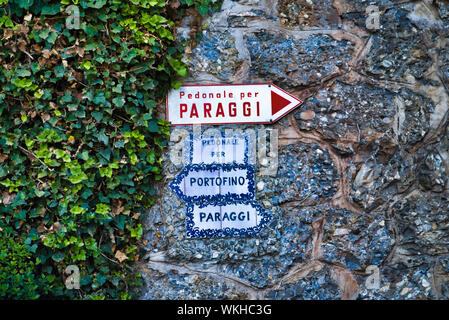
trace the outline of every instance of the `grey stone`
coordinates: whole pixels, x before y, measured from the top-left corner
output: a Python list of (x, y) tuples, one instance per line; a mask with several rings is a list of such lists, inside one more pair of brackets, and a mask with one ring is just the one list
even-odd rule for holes
[(247, 46), (251, 59), (250, 76), (258, 78), (265, 78), (278, 85), (285, 88), (291, 87), (312, 85), (318, 83), (321, 79), (332, 76), (342, 70), (347, 70), (349, 61), (352, 57), (353, 45), (350, 41), (346, 40), (338, 41), (327, 35), (311, 35), (304, 39), (297, 39), (265, 31), (261, 31), (256, 33), (245, 36)]
[[(185, 234), (185, 204), (167, 186), (184, 166), (170, 162), (169, 155), (181, 138), (174, 136), (163, 156), (163, 179), (157, 186), (157, 200), (146, 214), (143, 253), (138, 265), (143, 276), (142, 299), (396, 299), (449, 299), (449, 186), (448, 181), (449, 159), (448, 95), (449, 63), (448, 37), (449, 9), (447, 1), (361, 0), (320, 0), (238, 1), (224, 0), (222, 10), (203, 20), (205, 27), (202, 39), (185, 57), (191, 75), (185, 84), (271, 82), (303, 100), (304, 104), (269, 127), (279, 129), (278, 171), (274, 176), (264, 175), (260, 163), (256, 164), (256, 199), (273, 216), (268, 225), (255, 237), (208, 239), (186, 239)], [(379, 7), (379, 29), (368, 29), (366, 9), (371, 4)], [(185, 18), (178, 30), (178, 37), (187, 39), (194, 19)], [(367, 286), (372, 268), (379, 268), (379, 286)], [(239, 126), (238, 128), (259, 128), (265, 125)], [(221, 129), (238, 127), (230, 125), (213, 128)]]

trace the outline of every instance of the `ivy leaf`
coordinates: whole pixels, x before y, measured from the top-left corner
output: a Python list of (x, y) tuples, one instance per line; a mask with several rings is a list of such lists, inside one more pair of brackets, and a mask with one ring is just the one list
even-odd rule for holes
[(66, 154), (64, 150), (58, 149), (56, 149), (55, 154), (56, 154), (56, 158), (59, 159), (61, 158)]
[(103, 113), (101, 112), (92, 112), (92, 116), (94, 117), (97, 122), (101, 122), (101, 121), (103, 117)]
[(73, 214), (77, 215), (82, 213), (86, 211), (88, 209), (85, 209), (79, 206), (75, 206), (71, 208), (70, 211)]
[(55, 74), (56, 78), (60, 78), (64, 77), (64, 75), (65, 69), (63, 65), (62, 64), (60, 65), (55, 67), (53, 70)]
[(143, 88), (146, 90), (154, 89), (157, 85), (157, 82), (155, 80), (151, 79), (147, 79), (143, 84)]
[(82, 172), (80, 173), (74, 174), (69, 177), (68, 180), (73, 184), (77, 184), (83, 181), (88, 179), (87, 175)]
[(106, 177), (111, 178), (113, 173), (113, 172), (112, 168), (108, 167), (103, 167), (99, 168), (100, 175), (101, 177), (105, 177), (106, 175)]
[(16, 71), (16, 75), (20, 77), (27, 77), (31, 76), (31, 72), (29, 70), (23, 69), (19, 69), (17, 70)]
[(4, 26), (3, 25), (8, 28), (9, 27), (14, 27), (14, 25), (10, 18), (7, 16), (5, 15), (0, 17), (0, 27)]
[(37, 197), (41, 197), (45, 195), (45, 192), (37, 189), (34, 189), (34, 191)]
[(37, 137), (38, 141), (42, 143), (45, 142), (60, 142), (62, 139), (54, 129), (44, 129)]
[(90, 70), (92, 66), (91, 62), (88, 60), (86, 61), (85, 61), (80, 65), (81, 67), (82, 68), (86, 70)]
[(92, 197), (93, 193), (90, 189), (86, 189), (82, 194), (81, 197), (84, 199), (88, 199), (91, 195)]
[(97, 49), (99, 44), (96, 42), (91, 42), (87, 44), (86, 44), (84, 48), (85, 51), (91, 51), (96, 49), (96, 47)]
[(179, 89), (180, 88), (182, 84), (179, 80), (176, 79), (171, 82), (171, 86), (175, 89)]
[(206, 6), (202, 5), (204, 6), (199, 6), (198, 11), (201, 15), (206, 15), (208, 12), (208, 8), (209, 10), (208, 6)]
[(110, 160), (111, 152), (111, 148), (106, 148), (108, 149), (103, 149), (99, 150), (99, 154), (107, 160), (109, 161)]
[(155, 150), (153, 149), (152, 148), (148, 154), (146, 159), (149, 164), (154, 164), (156, 157)]
[(54, 4), (52, 5), (44, 5), (41, 10), (41, 14), (44, 15), (55, 15), (59, 13), (60, 11), (61, 4)]
[(156, 120), (152, 120), (148, 122), (148, 130), (151, 132), (158, 132), (158, 121)]
[(125, 221), (126, 223), (127, 217), (124, 215), (117, 215), (114, 219), (115, 222), (117, 227), (121, 230), (123, 231), (125, 226)]
[(96, 29), (93, 25), (89, 24), (86, 26), (85, 26), (84, 30), (86, 34), (90, 37), (94, 37), (98, 34), (97, 27)]
[(123, 140), (119, 140), (114, 143), (114, 147), (119, 149), (124, 147), (125, 143), (125, 141)]
[(167, 58), (170, 65), (180, 76), (185, 77), (187, 76), (187, 73), (185, 65), (180, 61), (180, 60), (169, 57)]
[(140, 239), (143, 233), (143, 228), (141, 224), (139, 224), (136, 228), (132, 228), (131, 231), (131, 237), (133, 237), (139, 239)]
[(137, 56), (137, 52), (135, 48), (131, 49), (127, 56), (123, 58), (124, 61), (128, 63), (129, 63)]
[(136, 154), (134, 153), (130, 155), (130, 161), (132, 165), (134, 165), (138, 162), (138, 158)]
[(6, 167), (2, 166), (0, 166), (0, 177), (3, 177), (7, 175), (8, 173), (8, 171)]
[(34, 244), (30, 246), (29, 245), (28, 249), (30, 252), (35, 253), (36, 253), (36, 252), (38, 245), (36, 244)]
[(93, 100), (94, 103), (97, 104), (104, 105), (106, 102), (105, 93), (102, 91), (98, 93)]
[(52, 255), (52, 259), (56, 262), (60, 262), (64, 259), (65, 255), (63, 252), (57, 252)]
[(115, 98), (112, 101), (116, 106), (121, 108), (125, 103), (125, 100), (123, 96), (119, 96)]
[(38, 100), (39, 99), (44, 95), (44, 91), (41, 89), (38, 90), (34, 92), (34, 98), (35, 96)]
[(103, 143), (103, 144), (107, 146), (109, 143), (109, 138), (104, 132), (104, 130), (102, 130), (98, 135), (97, 137), (99, 141)]
[(51, 32), (49, 36), (46, 39), (47, 42), (51, 44), (54, 44), (55, 43), (58, 36), (58, 33), (54, 32)]
[(33, 5), (34, 1), (35, 0), (20, 0), (15, 3), (18, 3), (19, 7), (27, 10)]
[(110, 210), (110, 206), (106, 204), (100, 203), (96, 205), (96, 211), (94, 212), (104, 215), (108, 214)]
[(32, 79), (24, 78), (16, 78), (13, 83), (16, 87), (21, 88), (28, 88), (32, 86), (33, 80)]
[[(69, 103), (72, 101), (72, 96), (70, 92), (68, 91), (67, 90), (62, 98), (62, 102)], [(64, 68), (62, 65), (62, 74), (64, 74)], [(57, 68), (56, 66), (55, 70)]]
[(121, 94), (122, 92), (122, 84), (118, 84), (118, 85), (112, 88), (112, 92)]
[(99, 9), (101, 8), (106, 4), (107, 0), (90, 0), (86, 5), (91, 8)]

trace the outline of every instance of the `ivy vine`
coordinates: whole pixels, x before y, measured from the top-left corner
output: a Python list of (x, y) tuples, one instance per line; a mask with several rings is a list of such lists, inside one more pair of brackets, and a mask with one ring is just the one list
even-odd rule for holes
[[(141, 279), (132, 264), (139, 259), (139, 246), (144, 244), (142, 220), (146, 208), (154, 202), (155, 182), (161, 179), (161, 151), (166, 145), (169, 132), (167, 121), (156, 117), (157, 106), (163, 105), (168, 89), (181, 85), (177, 77), (187, 75), (186, 67), (181, 61), (186, 43), (181, 43), (173, 36), (176, 26), (186, 11), (196, 9), (201, 15), (217, 9), (221, 3), (209, 0), (0, 0), (0, 183), (0, 231), (24, 247), (29, 254), (20, 262), (26, 264), (27, 279), (39, 279), (39, 286), (32, 284), (32, 298), (58, 297), (73, 299), (128, 299), (133, 297)], [(64, 271), (68, 265), (77, 265), (81, 272), (80, 290), (68, 290), (64, 284), (67, 276)], [(0, 297), (5, 295), (10, 285), (0, 282)], [(75, 18), (74, 13), (79, 14), (79, 25)], [(8, 264), (7, 259), (0, 260), (0, 264)]]

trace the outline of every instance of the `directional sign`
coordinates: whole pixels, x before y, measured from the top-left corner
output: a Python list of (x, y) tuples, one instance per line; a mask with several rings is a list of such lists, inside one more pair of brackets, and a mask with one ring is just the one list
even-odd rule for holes
[(200, 203), (209, 202), (214, 202), (226, 200), (246, 200), (253, 199), (255, 194), (254, 181), (254, 166), (243, 164), (190, 164), (185, 167), (169, 185), (172, 190), (184, 201)]
[(199, 85), (183, 86), (176, 90), (172, 90), (167, 97), (167, 121), (174, 125), (210, 124), (208, 125), (243, 123), (271, 123), (276, 121), (302, 103), (302, 101), (293, 96), (281, 89), (271, 84), (244, 84), (240, 85)]
[(221, 132), (217, 130), (213, 130), (212, 132), (197, 135), (191, 134), (189, 138), (184, 141), (186, 142), (185, 149), (186, 163), (203, 163), (207, 164), (218, 163), (229, 163), (250, 164), (254, 164), (255, 160), (254, 132), (250, 131), (230, 132)]
[(270, 215), (255, 201), (229, 201), (224, 203), (214, 204), (205, 204), (201, 205), (192, 203), (187, 205), (186, 218), (187, 237), (191, 238), (243, 236), (255, 236), (270, 220)]
[(254, 138), (251, 131), (223, 131), (209, 129), (203, 133), (188, 134), (186, 141), (187, 150), (186, 155), (187, 164), (169, 185), (172, 191), (178, 195), (186, 204), (186, 229), (188, 238), (244, 236), (255, 236), (270, 221), (271, 217), (255, 200), (255, 167), (253, 158), (254, 154)]

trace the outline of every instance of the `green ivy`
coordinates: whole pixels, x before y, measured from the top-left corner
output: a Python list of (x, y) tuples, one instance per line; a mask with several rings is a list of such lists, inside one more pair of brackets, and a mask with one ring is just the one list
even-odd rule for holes
[(0, 234), (0, 299), (35, 299), (39, 297), (39, 292), (47, 292), (51, 289), (44, 277), (35, 275), (35, 266), (30, 251), (26, 249), (23, 239), (15, 239), (12, 232), (1, 231)]
[[(187, 75), (186, 66), (180, 61), (186, 43), (179, 43), (174, 36), (174, 28), (191, 5), (203, 15), (218, 8), (219, 2), (208, 0), (179, 0), (177, 9), (163, 0), (0, 0), (0, 25), (3, 29), (0, 35), (0, 190), (0, 228), (11, 230), (0, 245), (16, 243), (14, 239), (22, 239), (16, 250), (6, 252), (7, 257), (18, 255), (19, 265), (24, 265), (22, 290), (10, 291), (16, 282), (10, 279), (10, 286), (0, 281), (0, 297), (13, 298), (51, 297), (97, 299), (131, 299), (140, 283), (140, 277), (132, 265), (138, 258), (143, 232), (142, 221), (145, 209), (154, 203), (155, 181), (161, 179), (161, 151), (166, 146), (169, 133), (167, 121), (155, 117), (155, 109), (162, 104), (169, 89), (180, 85), (178, 77)], [(66, 266), (77, 265), (81, 272), (81, 289), (69, 291), (64, 285)], [(76, 5), (80, 14), (80, 25), (69, 28), (65, 25), (72, 5)], [(2, 254), (0, 268), (13, 268), (15, 264), (8, 264)], [(41, 276), (47, 280), (42, 286)]]

